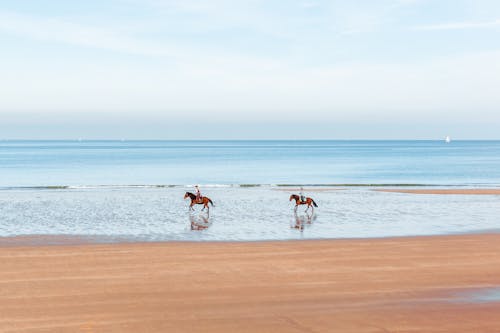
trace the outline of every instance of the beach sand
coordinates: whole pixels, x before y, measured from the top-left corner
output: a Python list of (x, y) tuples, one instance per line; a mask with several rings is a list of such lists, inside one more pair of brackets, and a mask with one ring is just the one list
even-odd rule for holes
[(35, 246), (0, 246), (0, 332), (357, 332), (500, 332), (500, 302), (466, 302), (462, 297), (454, 298), (463, 290), (500, 286), (500, 234), (495, 234), (374, 239), (299, 241), (242, 243), (166, 243)]
[(500, 189), (377, 189), (373, 191), (386, 192), (402, 193), (417, 194), (440, 194), (471, 195), (500, 195)]

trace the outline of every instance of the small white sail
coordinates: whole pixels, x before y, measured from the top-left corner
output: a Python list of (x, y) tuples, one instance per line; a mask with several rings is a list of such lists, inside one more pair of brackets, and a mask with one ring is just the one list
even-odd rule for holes
[(445, 142), (448, 143), (452, 142), (451, 141), (451, 140), (450, 136), (446, 136), (445, 138)]

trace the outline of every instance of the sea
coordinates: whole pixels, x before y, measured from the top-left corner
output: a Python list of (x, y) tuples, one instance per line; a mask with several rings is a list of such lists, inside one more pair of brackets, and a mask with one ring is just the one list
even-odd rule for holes
[[(500, 229), (500, 195), (421, 195), (375, 191), (382, 188), (492, 188), (500, 186), (500, 141), (372, 141), (352, 140), (162, 141), (94, 141), (82, 140), (52, 141), (2, 140), (0, 144), (0, 244), (9, 237), (24, 236), (59, 236), (84, 238), (94, 242), (135, 241), (242, 241), (378, 237), (447, 234), (490, 231)], [(203, 195), (210, 197), (215, 204), (208, 213), (197, 206), (194, 212), (189, 211), (185, 192), (192, 191), (195, 184), (199, 184)], [(300, 188), (317, 202), (318, 208), (306, 212), (302, 206), (295, 212), (288, 197)]]

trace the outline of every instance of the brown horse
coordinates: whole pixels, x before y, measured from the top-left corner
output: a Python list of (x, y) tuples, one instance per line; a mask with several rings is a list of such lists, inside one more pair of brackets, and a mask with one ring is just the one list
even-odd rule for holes
[(208, 203), (210, 203), (213, 207), (214, 205), (210, 198), (203, 196), (200, 201), (196, 199), (196, 195), (190, 192), (186, 192), (184, 196), (184, 200), (185, 199), (189, 197), (191, 200), (190, 207), (189, 205), (190, 210), (194, 210), (193, 207), (196, 204), (201, 204), (203, 205), (202, 212), (206, 207), (209, 212), (209, 208)]
[(306, 213), (310, 207), (311, 209), (312, 207), (312, 211), (314, 211), (314, 207), (318, 207), (314, 200), (312, 198), (308, 197), (307, 196), (305, 201), (301, 201), (300, 198), (300, 196), (295, 194), (292, 194), (289, 199), (289, 201), (295, 200), (296, 205), (295, 206), (294, 211), (296, 211), (299, 205), (302, 205), (306, 204), (307, 206)]

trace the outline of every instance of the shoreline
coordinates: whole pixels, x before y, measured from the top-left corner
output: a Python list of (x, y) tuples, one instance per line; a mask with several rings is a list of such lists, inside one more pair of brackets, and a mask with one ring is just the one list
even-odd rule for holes
[(131, 238), (106, 236), (84, 235), (57, 234), (34, 235), (0, 236), (0, 249), (5, 248), (40, 247), (60, 247), (99, 246), (140, 245), (156, 244), (160, 245), (175, 244), (187, 244), (191, 245), (202, 244), (261, 244), (273, 243), (332, 242), (359, 241), (398, 240), (426, 238), (430, 239), (434, 238), (463, 236), (500, 235), (500, 227), (497, 229), (491, 229), (475, 230), (464, 232), (437, 234), (406, 235), (371, 237), (353, 237), (331, 238), (284, 239), (241, 240), (150, 240), (152, 241)]
[[(459, 183), (455, 184), (425, 183), (410, 183), (406, 182), (400, 183), (369, 183), (306, 183), (302, 184), (298, 183), (216, 183), (200, 184), (200, 187), (213, 189), (234, 188), (248, 189), (257, 188), (266, 188), (287, 191), (296, 190), (302, 187), (314, 190), (345, 190), (355, 188), (368, 188), (372, 189), (381, 188), (385, 189), (393, 187), (398, 188), (434, 188), (476, 190), (487, 189), (499, 189), (499, 183), (483, 184), (473, 184)], [(24, 185), (20, 186), (8, 185), (4, 185), (0, 186), (0, 191), (19, 190), (87, 190), (110, 189), (178, 189), (193, 188), (194, 184), (158, 184), (154, 183), (138, 184), (121, 184), (97, 184), (73, 185), (61, 184), (39, 185)]]
[(493, 315), (500, 310), (500, 299), (477, 302), (465, 295), (500, 287), (500, 233), (467, 235), (425, 236), (370, 239), (311, 240), (228, 243), (196, 242), (95, 244), (63, 246), (0, 247), (0, 258), (2, 262), (0, 304), (2, 311), (0, 330), (12, 332), (56, 331), (61, 332), (162, 332), (166, 331), (185, 332), (381, 332), (386, 331), (417, 332), (449, 332), (494, 331), (500, 327), (500, 317)]
[(500, 195), (500, 189), (496, 188), (466, 188), (458, 189), (443, 188), (439, 189), (373, 189), (373, 191), (380, 192), (396, 193), (415, 194), (448, 195)]

